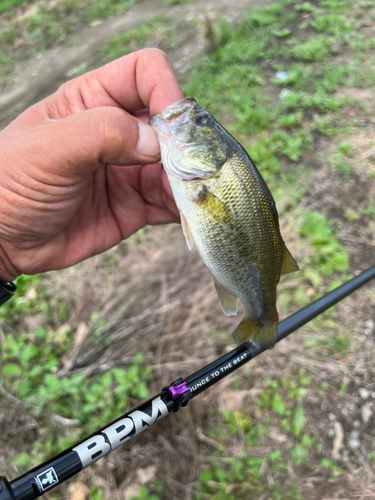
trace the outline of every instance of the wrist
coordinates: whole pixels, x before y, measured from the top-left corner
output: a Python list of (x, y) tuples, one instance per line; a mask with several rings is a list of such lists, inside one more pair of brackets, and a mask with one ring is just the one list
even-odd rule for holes
[(11, 283), (21, 274), (12, 263), (4, 249), (0, 244), (0, 281), (7, 283)]

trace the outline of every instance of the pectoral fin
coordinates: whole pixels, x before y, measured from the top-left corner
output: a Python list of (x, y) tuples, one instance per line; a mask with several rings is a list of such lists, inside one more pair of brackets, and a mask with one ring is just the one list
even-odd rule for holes
[(299, 270), (299, 268), (296, 262), (287, 248), (284, 242), (283, 243), (283, 251), (282, 260), (281, 275), (284, 275)]
[(203, 185), (202, 189), (197, 200), (195, 200), (196, 204), (202, 208), (205, 212), (219, 224), (224, 225), (233, 222), (232, 216), (229, 210), (225, 204), (215, 196)]
[(190, 228), (183, 214), (180, 211), (182, 230), (186, 240), (187, 245), (190, 251), (191, 250), (192, 250), (194, 246), (194, 240), (190, 230)]
[(236, 315), (238, 310), (238, 298), (232, 294), (224, 287), (218, 282), (214, 279), (216, 291), (219, 299), (220, 305), (225, 315), (229, 316), (232, 315)]

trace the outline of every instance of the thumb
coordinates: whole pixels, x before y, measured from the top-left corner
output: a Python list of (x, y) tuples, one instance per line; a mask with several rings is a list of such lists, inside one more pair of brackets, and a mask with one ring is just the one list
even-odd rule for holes
[(115, 107), (101, 107), (80, 112), (60, 120), (51, 120), (44, 127), (44, 134), (43, 139), (45, 152), (54, 158), (51, 168), (58, 169), (58, 174), (76, 177), (83, 177), (94, 171), (101, 165), (107, 163), (123, 166), (141, 164), (151, 164), (160, 161), (160, 148), (156, 134), (150, 126), (138, 120), (123, 110)]

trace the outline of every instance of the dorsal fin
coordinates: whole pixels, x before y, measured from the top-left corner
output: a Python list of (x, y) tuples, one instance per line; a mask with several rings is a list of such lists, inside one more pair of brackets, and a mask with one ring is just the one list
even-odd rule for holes
[(299, 268), (296, 262), (287, 248), (284, 242), (283, 241), (282, 263), (281, 272), (281, 276), (299, 270)]

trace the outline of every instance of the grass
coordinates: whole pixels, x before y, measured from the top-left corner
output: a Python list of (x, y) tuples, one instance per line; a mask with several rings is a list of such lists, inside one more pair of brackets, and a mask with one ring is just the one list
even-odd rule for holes
[[(30, 57), (38, 51), (44, 50), (58, 43), (65, 42), (70, 34), (77, 29), (79, 25), (92, 23), (94, 21), (104, 19), (110, 16), (117, 16), (124, 13), (140, 0), (96, 0), (92, 1), (86, 0), (61, 0), (58, 4), (51, 7), (40, 6), (37, 11), (32, 17), (24, 19), (15, 19), (9, 23), (9, 28), (0, 34), (0, 55), (15, 58)], [(11, 49), (16, 39), (22, 41), (22, 47), (18, 52)], [(7, 9), (15, 6), (16, 2), (12, 1)]]
[(163, 0), (164, 5), (168, 6), (175, 5), (182, 5), (187, 3), (191, 3), (196, 1), (198, 0)]
[(147, 22), (122, 34), (116, 35), (110, 38), (110, 40), (99, 50), (102, 57), (100, 63), (111, 61), (120, 57), (126, 55), (143, 47), (153, 38), (157, 37), (161, 46), (167, 47), (171, 42), (176, 33), (175, 31), (170, 29), (170, 18), (166, 15), (159, 15), (155, 16)]
[(328, 54), (332, 52), (331, 44), (330, 40), (323, 36), (315, 36), (309, 40), (304, 43), (299, 44), (293, 48), (292, 52), (295, 58), (298, 60), (306, 62), (320, 62), (324, 60)]
[(2, 0), (1, 4), (0, 5), (0, 15), (17, 7), (27, 2), (29, 0)]

